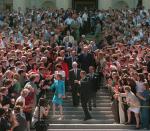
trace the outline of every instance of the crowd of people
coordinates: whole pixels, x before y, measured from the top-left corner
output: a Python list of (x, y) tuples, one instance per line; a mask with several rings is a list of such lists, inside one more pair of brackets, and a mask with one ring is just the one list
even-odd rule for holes
[[(63, 100), (67, 96), (67, 92), (72, 92), (73, 106), (75, 107), (79, 106), (80, 98), (85, 116), (84, 121), (92, 118), (89, 111), (92, 110), (92, 105), (91, 100), (93, 100), (93, 106), (96, 107), (96, 94), (101, 81), (106, 84), (112, 95), (112, 109), (116, 122), (130, 124), (132, 121), (131, 112), (134, 112), (136, 120), (133, 120), (136, 124), (136, 128), (142, 128), (149, 129), (150, 93), (149, 89), (150, 83), (150, 47), (149, 49), (150, 41), (150, 11), (143, 8), (142, 9), (104, 10), (82, 11), (78, 12), (75, 10), (70, 9), (66, 10), (62, 9), (57, 10), (51, 9), (28, 9), (25, 13), (20, 10), (11, 12), (8, 11), (0, 13), (0, 130), (5, 131), (9, 130), (16, 131), (29, 131), (32, 126), (36, 125), (39, 119), (47, 117), (50, 109), (49, 105), (50, 103), (46, 101), (47, 92), (54, 91), (54, 96), (52, 101), (53, 105), (53, 115), (55, 116), (56, 107), (58, 104), (60, 111), (60, 120), (63, 120)], [(93, 36), (92, 40), (86, 40), (86, 35), (92, 32)], [(89, 102), (89, 110), (87, 106), (87, 105)]]

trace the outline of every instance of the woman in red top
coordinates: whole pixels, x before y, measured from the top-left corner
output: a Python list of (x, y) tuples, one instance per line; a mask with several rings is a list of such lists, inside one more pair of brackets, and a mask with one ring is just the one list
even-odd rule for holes
[(56, 60), (58, 63), (57, 64), (61, 65), (63, 71), (65, 71), (65, 79), (68, 80), (69, 76), (69, 69), (68, 64), (64, 61), (62, 57), (58, 57)]
[(31, 68), (33, 68), (28, 72), (31, 73), (38, 73), (38, 71), (37, 64), (35, 63), (33, 63)]
[(24, 112), (26, 117), (27, 125), (27, 130), (30, 131), (30, 123), (32, 119), (32, 110), (33, 110), (35, 106), (35, 102), (34, 99), (35, 93), (34, 89), (31, 85), (27, 85), (25, 88), (29, 89), (29, 93), (27, 97), (25, 99), (25, 103)]

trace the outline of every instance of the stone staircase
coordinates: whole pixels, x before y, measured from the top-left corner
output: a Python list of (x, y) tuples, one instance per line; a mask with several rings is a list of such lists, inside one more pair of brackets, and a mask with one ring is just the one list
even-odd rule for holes
[[(111, 109), (111, 101), (109, 93), (107, 89), (103, 87), (97, 93), (97, 107), (95, 108), (91, 111), (91, 115), (93, 119), (87, 121), (83, 121), (84, 115), (81, 105), (80, 107), (73, 107), (72, 104), (72, 97), (70, 92), (67, 97), (64, 101), (64, 116), (63, 120), (58, 120), (59, 116), (56, 118), (52, 118), (52, 110), (50, 111), (49, 118), (50, 118), (49, 131), (81, 131), (85, 130), (90, 131), (98, 131), (103, 130), (103, 131), (107, 130), (111, 131), (115, 130), (115, 131), (119, 130), (123, 130), (132, 129), (132, 127), (126, 126), (119, 124), (115, 124), (114, 116), (113, 115)], [(60, 113), (57, 110), (56, 115)]]

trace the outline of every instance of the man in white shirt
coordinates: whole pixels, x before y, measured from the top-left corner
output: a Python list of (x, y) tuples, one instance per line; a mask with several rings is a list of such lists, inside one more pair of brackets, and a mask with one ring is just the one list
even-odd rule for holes
[(74, 37), (70, 35), (70, 31), (67, 31), (67, 35), (64, 37), (63, 42), (64, 43), (66, 48), (71, 47), (72, 47), (73, 44), (74, 46)]
[(83, 22), (87, 22), (88, 20), (88, 14), (85, 12), (82, 16), (82, 18)]
[(69, 26), (70, 26), (73, 20), (70, 16), (65, 20), (65, 24)]
[(83, 25), (83, 34), (87, 34), (88, 32), (89, 27), (88, 24), (88, 14), (86, 12), (82, 15)]
[(6, 46), (5, 39), (4, 35), (1, 40), (0, 38), (0, 48), (5, 48)]

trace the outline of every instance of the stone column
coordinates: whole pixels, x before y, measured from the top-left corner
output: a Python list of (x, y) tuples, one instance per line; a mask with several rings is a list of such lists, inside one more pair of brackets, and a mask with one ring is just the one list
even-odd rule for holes
[(65, 9), (72, 8), (72, 0), (56, 0), (56, 6), (58, 9), (63, 8)]
[[(32, 7), (41, 8), (42, 4), (46, 1), (49, 1), (47, 0), (29, 0), (31, 1), (31, 5)], [(53, 1), (55, 0), (50, 0)]]
[(112, 7), (112, 0), (98, 0), (98, 8), (101, 9), (110, 9), (108, 8)]
[(4, 0), (0, 0), (0, 9), (1, 11), (4, 10)]
[(24, 12), (25, 12), (27, 6), (26, 3), (27, 0), (13, 0), (13, 9), (18, 11), (19, 8), (21, 8), (21, 11)]
[(146, 9), (150, 9), (150, 0), (143, 0), (143, 5)]

